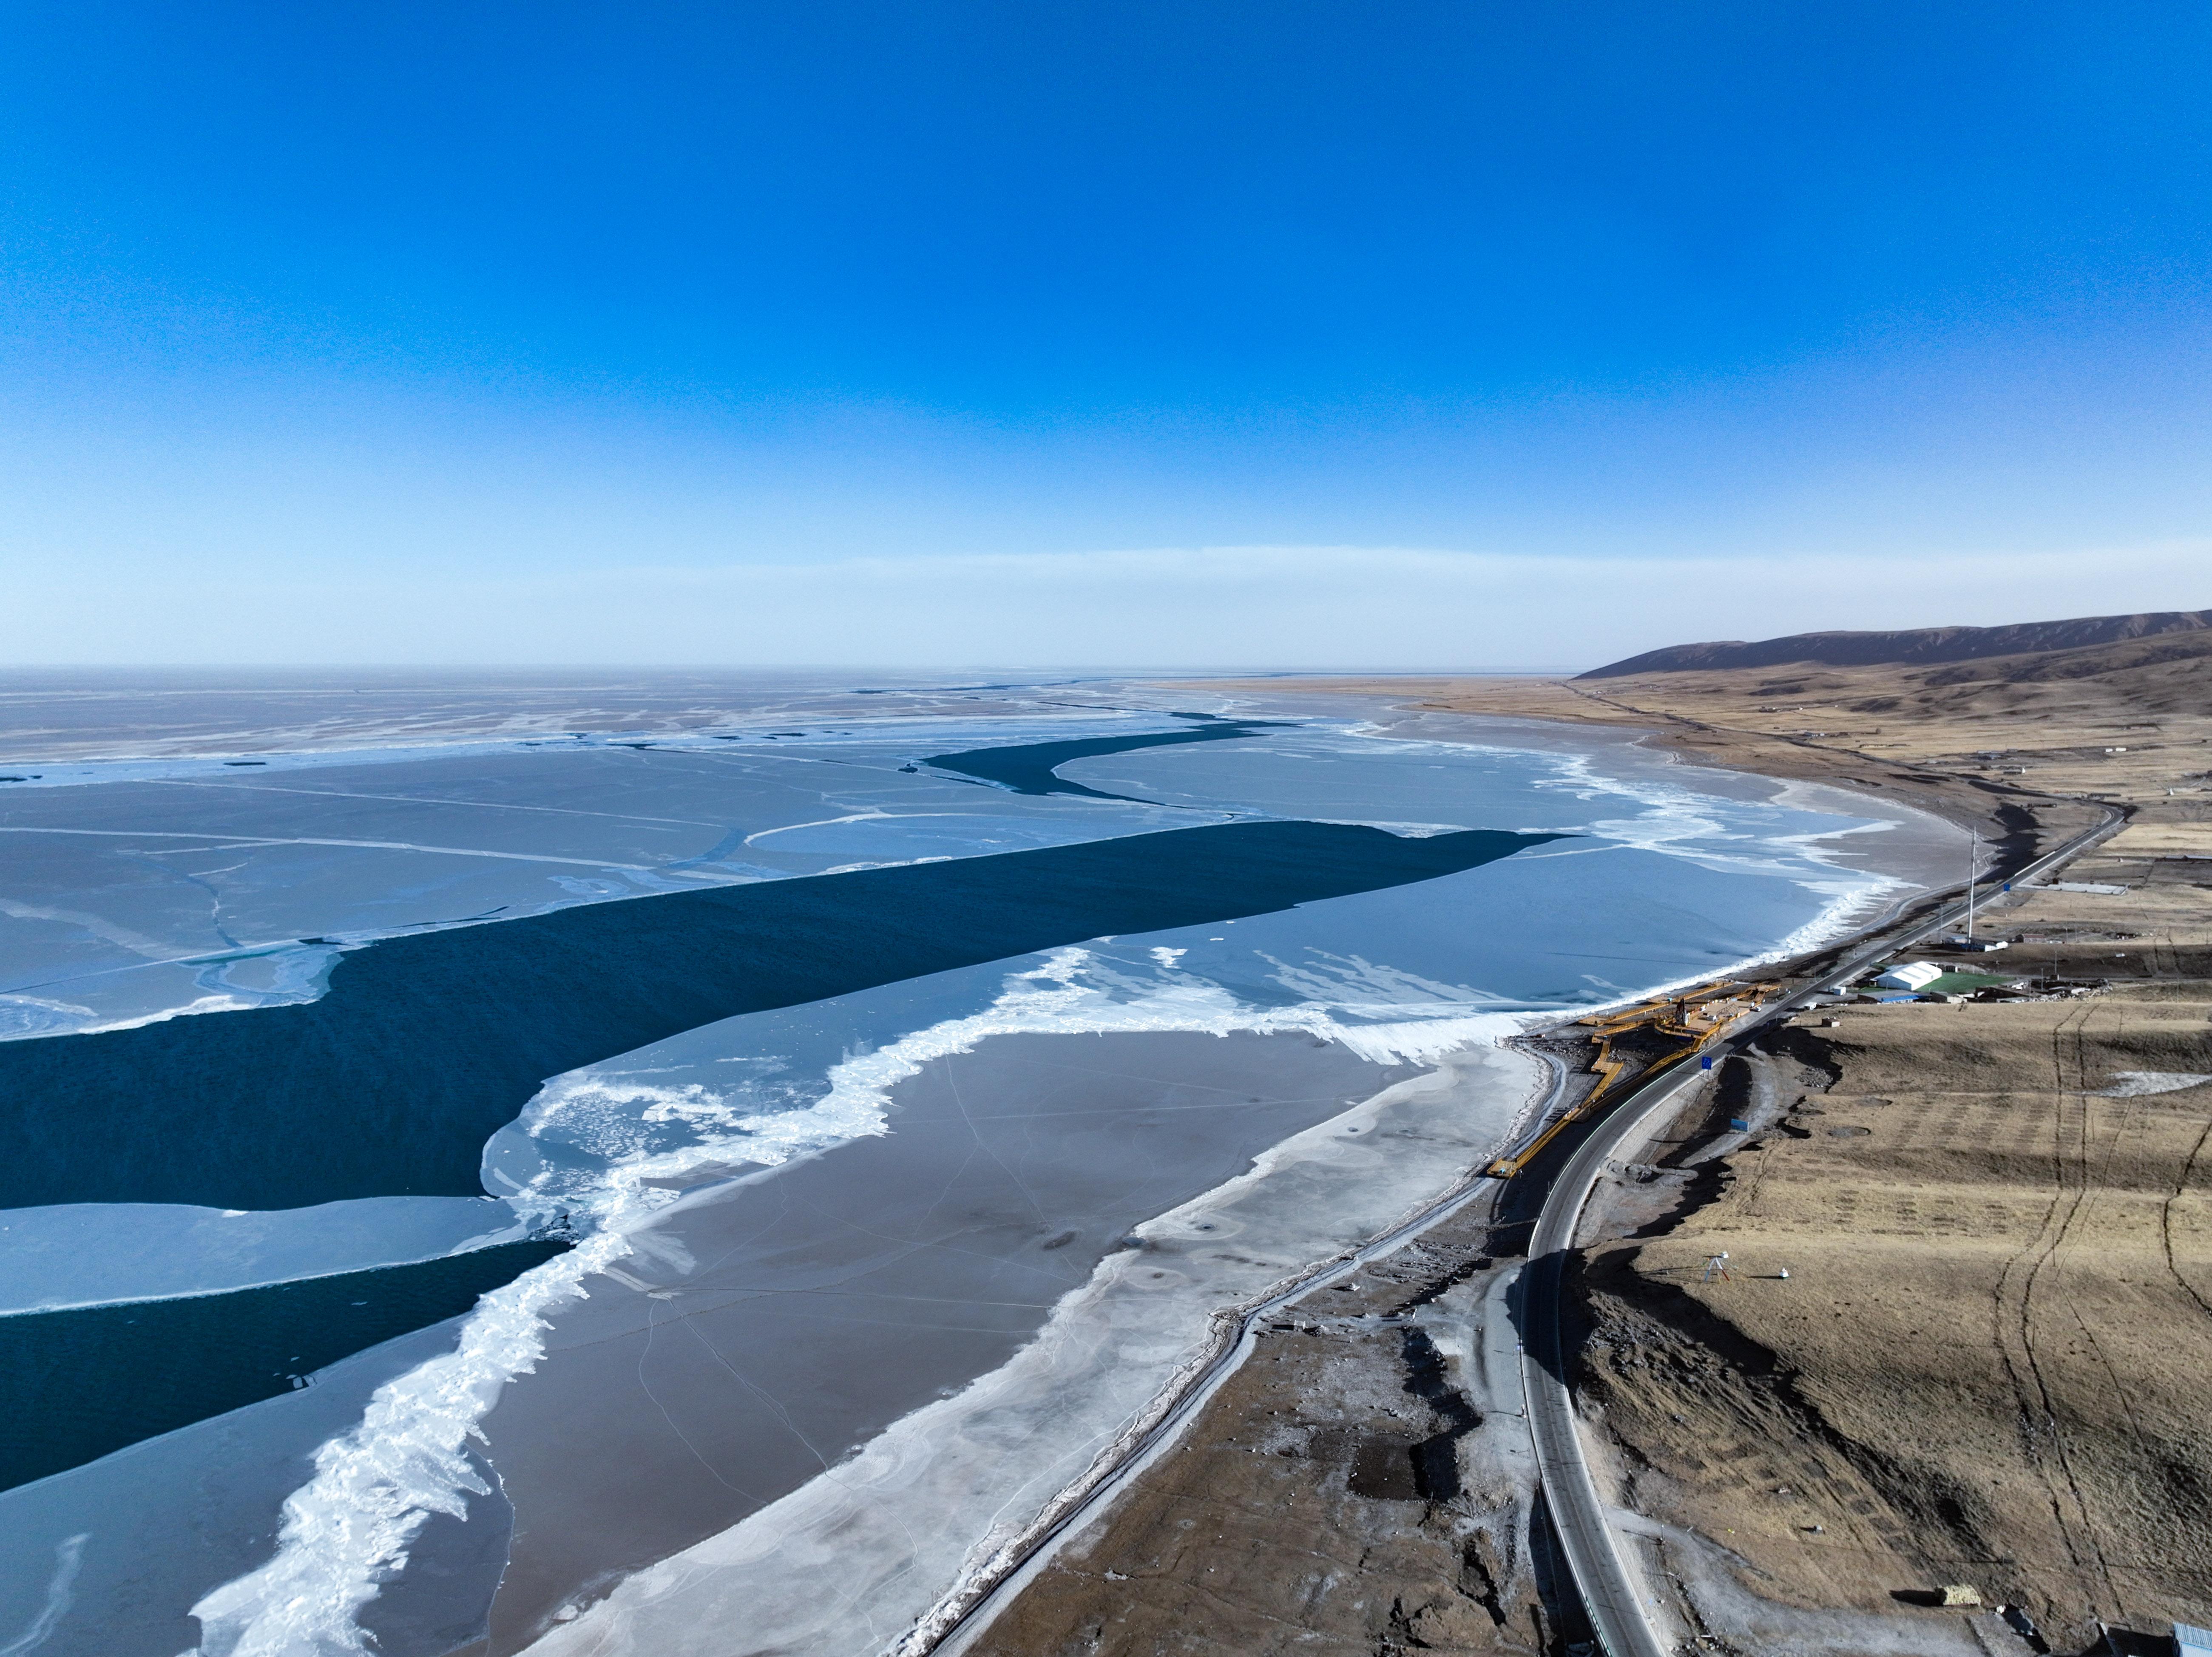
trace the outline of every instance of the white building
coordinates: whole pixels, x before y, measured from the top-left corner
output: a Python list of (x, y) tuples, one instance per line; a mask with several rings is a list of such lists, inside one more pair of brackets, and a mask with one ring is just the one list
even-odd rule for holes
[(1918, 991), (1944, 975), (1944, 968), (1931, 962), (1916, 962), (1892, 967), (1876, 976), (1873, 982), (1879, 987), (1898, 990)]

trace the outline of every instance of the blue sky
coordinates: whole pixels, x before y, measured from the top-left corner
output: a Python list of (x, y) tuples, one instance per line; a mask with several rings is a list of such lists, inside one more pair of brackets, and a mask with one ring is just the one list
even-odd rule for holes
[(1238, 3), (161, 5), (10, 3), (0, 91), (0, 546), (27, 619), (4, 648), (19, 661), (994, 662), (1445, 666), (1584, 664), (1675, 639), (2212, 604), (2212, 15), (2199, 5)]

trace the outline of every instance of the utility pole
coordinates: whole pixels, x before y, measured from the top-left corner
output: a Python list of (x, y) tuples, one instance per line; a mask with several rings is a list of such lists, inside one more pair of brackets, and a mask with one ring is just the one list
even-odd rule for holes
[(1970, 843), (1964, 930), (1965, 942), (1970, 949), (1973, 943), (1974, 908), (1979, 843), (1978, 828), (1970, 828)]

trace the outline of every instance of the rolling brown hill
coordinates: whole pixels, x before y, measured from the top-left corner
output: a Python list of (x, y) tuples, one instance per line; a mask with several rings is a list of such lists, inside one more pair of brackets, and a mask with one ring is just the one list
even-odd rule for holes
[(2027, 725), (2084, 724), (2102, 731), (2118, 731), (2161, 716), (2212, 713), (2212, 629), (2130, 639), (2111, 643), (1947, 663), (1843, 665), (1800, 661), (1765, 670), (1683, 668), (1638, 676), (1611, 676), (1635, 683), (1606, 687), (1607, 696), (1684, 713), (1695, 701), (1698, 718), (1784, 730), (1797, 721), (1775, 717), (1786, 713), (1816, 711), (1911, 720), (1917, 731), (1945, 725), (1960, 732), (1960, 750), (1997, 745), (1993, 737), (2033, 744)]
[(1991, 628), (1954, 627), (1891, 631), (1810, 633), (1755, 642), (1712, 641), (1664, 647), (1601, 666), (1579, 676), (1584, 679), (1621, 677), (1649, 673), (1771, 667), (1798, 663), (1844, 666), (1946, 664), (2034, 652), (2062, 652), (2176, 634), (2203, 634), (2212, 627), (2212, 610), (2084, 618)]

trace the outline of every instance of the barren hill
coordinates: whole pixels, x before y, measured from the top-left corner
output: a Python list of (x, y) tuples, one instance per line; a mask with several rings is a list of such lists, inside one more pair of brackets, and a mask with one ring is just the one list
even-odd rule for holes
[(1601, 693), (1608, 703), (1662, 709), (1723, 725), (1786, 732), (1815, 723), (1837, 735), (1838, 715), (1872, 716), (1894, 725), (1881, 748), (1896, 750), (1900, 738), (1933, 756), (1993, 747), (2042, 747), (2052, 726), (2116, 741), (2148, 719), (2212, 713), (2212, 628), (2136, 638), (2105, 644), (1951, 662), (1844, 666), (1801, 661), (1766, 670), (1680, 668), (1644, 677), (1617, 676)]
[(1715, 641), (1664, 647), (1600, 667), (1578, 677), (1594, 679), (1685, 671), (1770, 667), (1801, 662), (1840, 666), (1943, 664), (2035, 652), (2069, 651), (2173, 634), (2203, 634), (2212, 627), (2212, 610), (2085, 618), (1993, 628), (1958, 627), (1873, 632), (1825, 632), (1790, 635), (1759, 642)]

